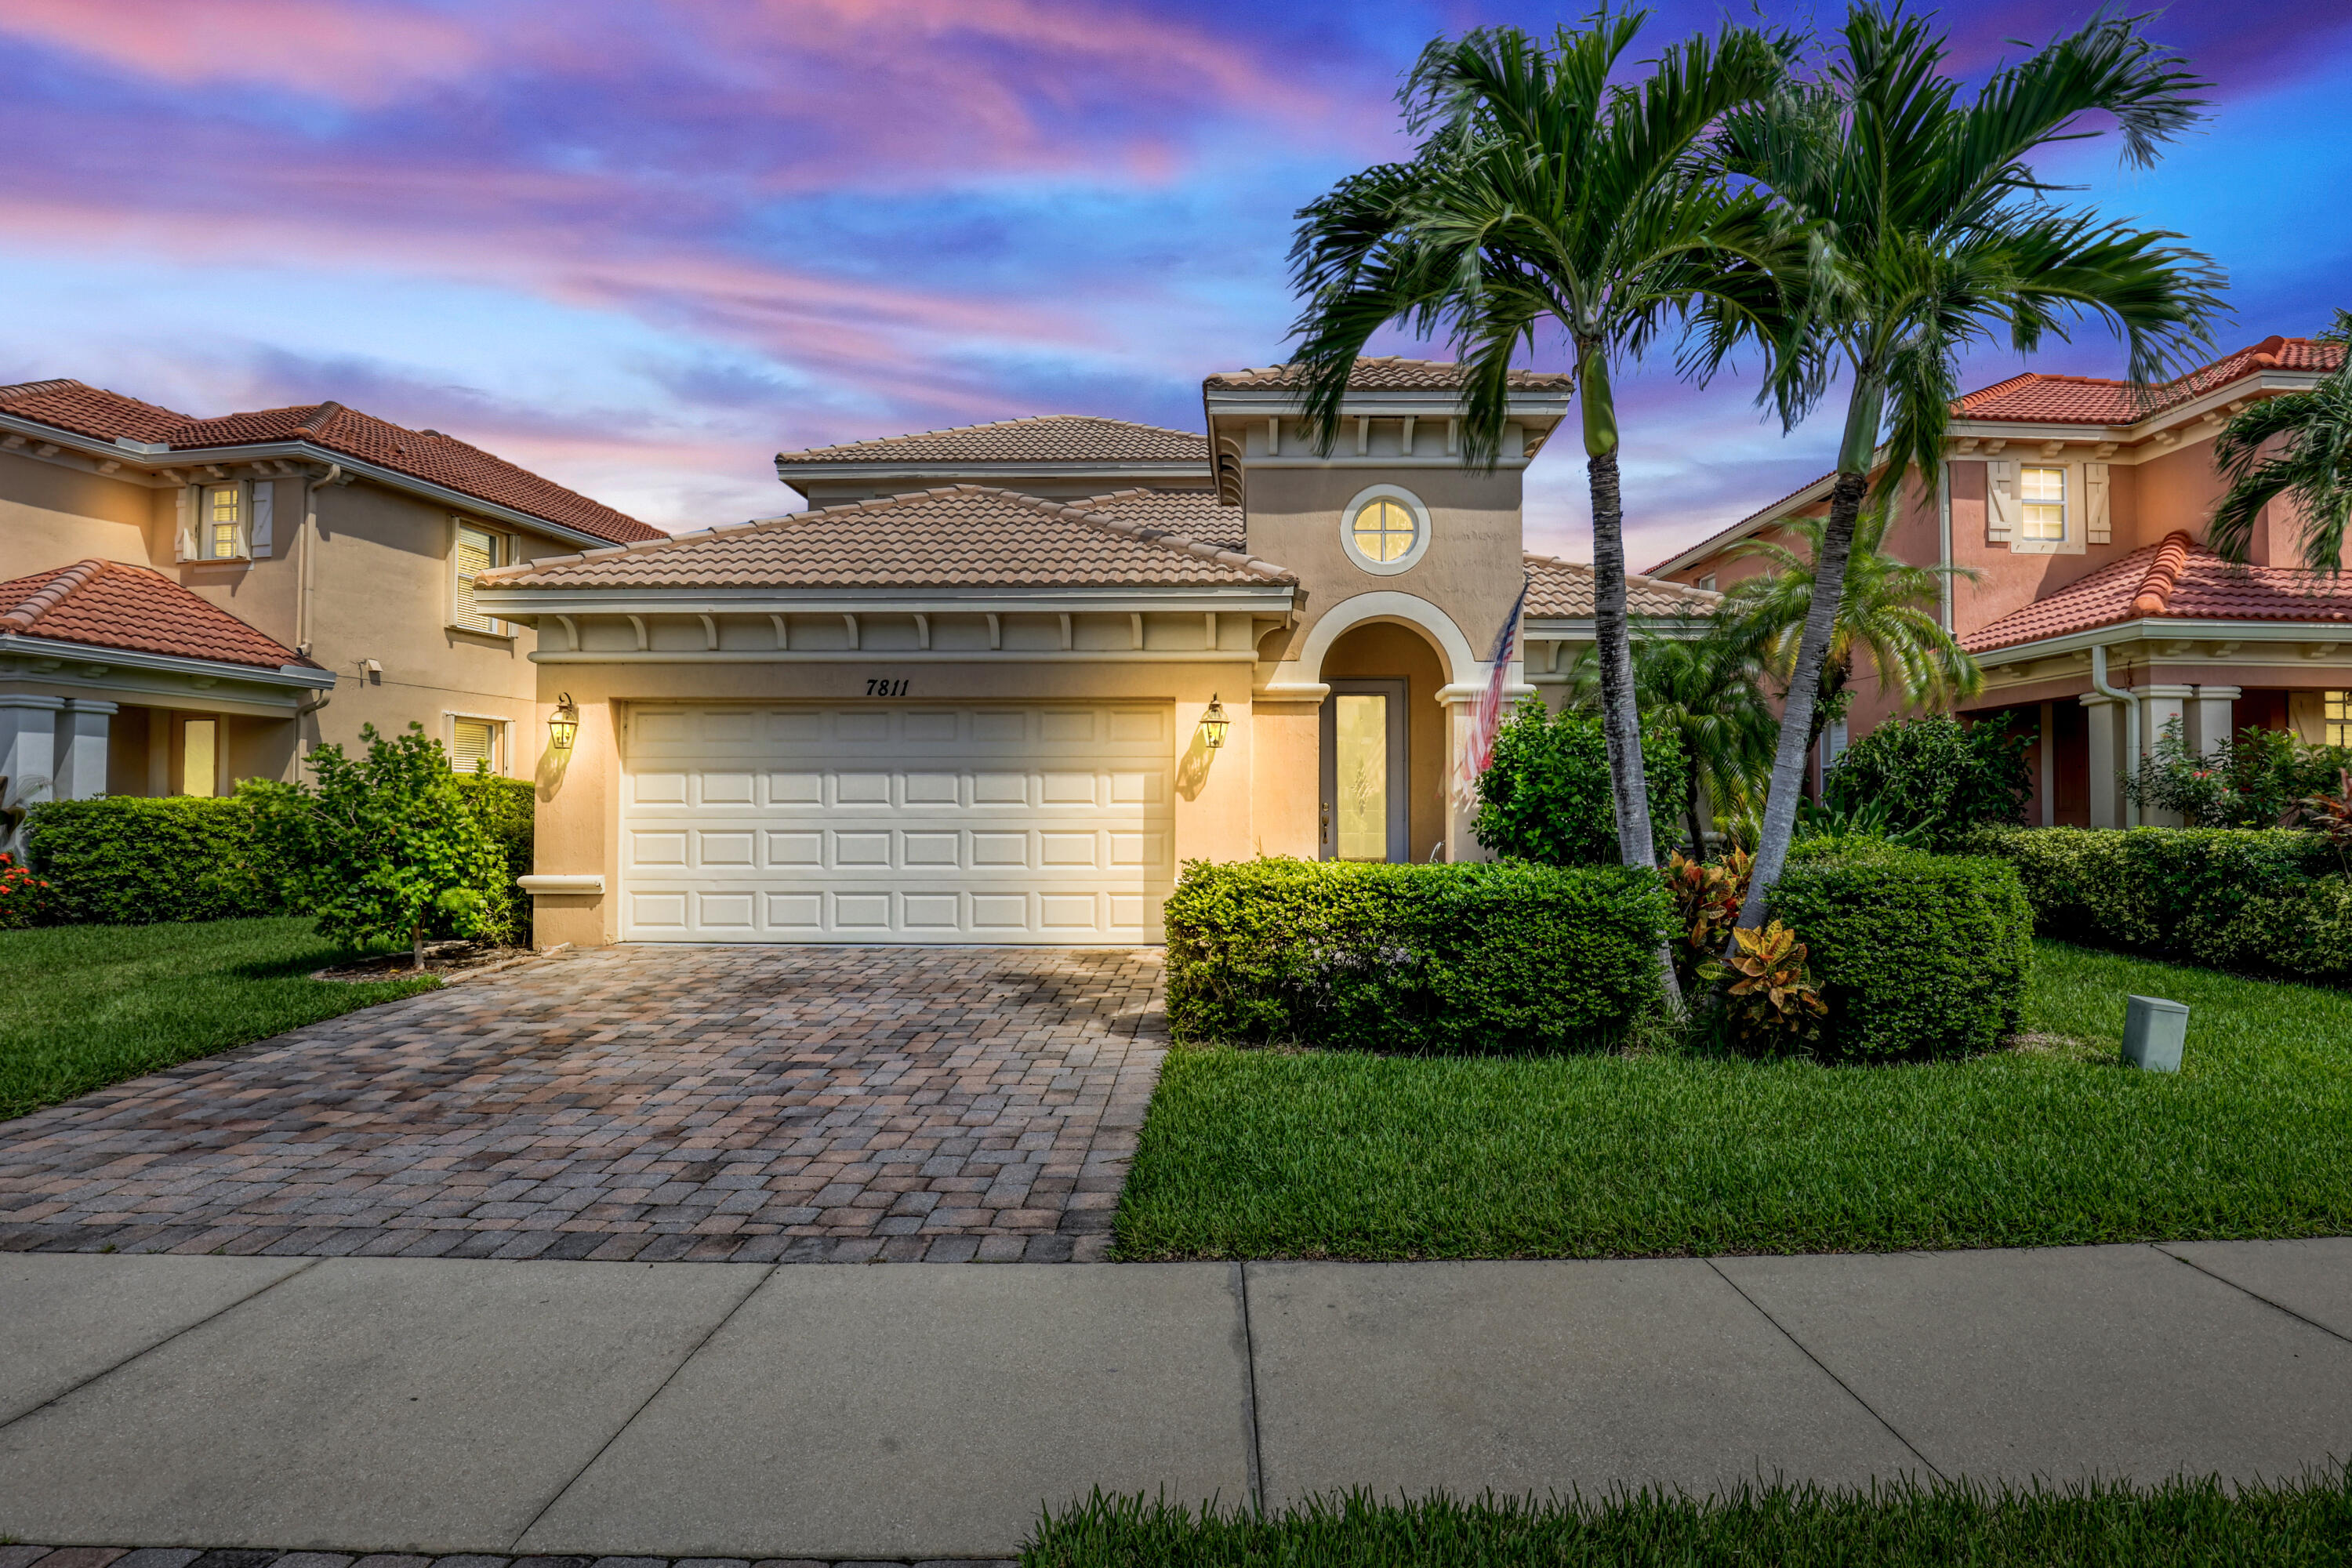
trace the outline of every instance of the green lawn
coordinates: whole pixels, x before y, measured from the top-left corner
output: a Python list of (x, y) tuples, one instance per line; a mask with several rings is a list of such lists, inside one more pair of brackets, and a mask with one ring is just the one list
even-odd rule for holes
[(278, 918), (142, 926), (79, 926), (0, 932), (0, 1119), (14, 1117), (120, 1080), (430, 987), (429, 978), (351, 984), (310, 980), (306, 975), (341, 956), (344, 950), (314, 935), (309, 919)]
[(1846, 1564), (1851, 1565), (2066, 1564), (2073, 1568), (2161, 1568), (2262, 1563), (2267, 1568), (2336, 1568), (2352, 1559), (2352, 1472), (2335, 1472), (2288, 1485), (2224, 1489), (2213, 1480), (2174, 1480), (2147, 1490), (2109, 1483), (1999, 1492), (1962, 1483), (1896, 1484), (1865, 1493), (1772, 1486), (1706, 1501), (1652, 1491), (1536, 1504), (1513, 1500), (1375, 1501), (1361, 1495), (1267, 1517), (1235, 1509), (1201, 1512), (1162, 1501), (1097, 1497), (1045, 1517), (1019, 1559), (1024, 1568), (1326, 1568), (1374, 1563), (1400, 1568), (1640, 1565)]
[[(2352, 994), (2247, 979), (2039, 942), (2028, 1027), (2055, 1040), (1962, 1063), (1861, 1068), (1672, 1055), (1411, 1059), (1345, 1053), (1179, 1048), (1169, 1054), (1118, 1216), (1121, 1258), (1585, 1257), (1889, 1249), (2352, 1234)], [(2185, 1070), (2177, 1077), (2126, 1070), (2116, 1058), (2126, 992), (2175, 997), (2192, 1008)]]

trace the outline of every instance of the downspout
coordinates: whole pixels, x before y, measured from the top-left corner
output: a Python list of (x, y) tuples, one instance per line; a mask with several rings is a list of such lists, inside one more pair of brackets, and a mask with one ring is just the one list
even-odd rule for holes
[[(1939, 460), (1937, 484), (1940, 561), (1948, 567), (1954, 566), (1949, 458)], [(1948, 572), (1940, 576), (1938, 587), (1939, 607), (1943, 629), (1948, 633), (1954, 631), (1954, 577)]]
[[(2105, 645), (2094, 645), (2091, 650), (2091, 682), (2094, 691), (2104, 698), (2124, 704), (2126, 723), (2126, 755), (2123, 771), (2126, 777), (2136, 781), (2139, 771), (2140, 742), (2139, 716), (2136, 696), (2109, 683)], [(2124, 805), (2126, 827), (2139, 826), (2139, 805), (2126, 794)]]
[(339, 463), (329, 463), (326, 473), (306, 479), (304, 493), (304, 510), (299, 544), (300, 556), (298, 585), (297, 632), (297, 651), (307, 658), (310, 655), (310, 612), (314, 574), (312, 564), (317, 531), (316, 498), (319, 489), (338, 479), (343, 472)]

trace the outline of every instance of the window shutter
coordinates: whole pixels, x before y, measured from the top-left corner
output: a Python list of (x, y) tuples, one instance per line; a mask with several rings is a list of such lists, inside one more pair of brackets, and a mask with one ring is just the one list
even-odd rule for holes
[(462, 627), (482, 631), (497, 631), (498, 622), (476, 607), (474, 580), (479, 573), (497, 565), (496, 543), (492, 534), (461, 523), (458, 528), (456, 552), (456, 586), (454, 623)]
[(2084, 466), (2086, 498), (2086, 527), (2088, 542), (2093, 545), (2105, 545), (2111, 542), (2108, 464), (2089, 463)]
[(273, 541), (274, 482), (265, 479), (257, 479), (251, 484), (250, 520), (248, 542), (250, 557), (257, 560), (271, 557)]
[(178, 496), (176, 545), (174, 559), (183, 562), (194, 559), (197, 556), (195, 528), (195, 486), (183, 486)]
[(1996, 459), (1988, 463), (1989, 487), (1987, 519), (1987, 542), (2006, 543), (2011, 541), (2017, 515), (2017, 463), (2013, 460)]
[(496, 725), (490, 721), (458, 718), (454, 721), (451, 752), (453, 768), (457, 772), (471, 773), (478, 763), (488, 763), (496, 773), (495, 740)]

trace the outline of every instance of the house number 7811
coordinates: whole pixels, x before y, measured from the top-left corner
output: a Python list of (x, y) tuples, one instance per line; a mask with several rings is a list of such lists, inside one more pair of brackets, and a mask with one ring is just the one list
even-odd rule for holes
[(908, 694), (909, 679), (869, 679), (866, 684), (866, 694), (870, 697), (903, 697)]

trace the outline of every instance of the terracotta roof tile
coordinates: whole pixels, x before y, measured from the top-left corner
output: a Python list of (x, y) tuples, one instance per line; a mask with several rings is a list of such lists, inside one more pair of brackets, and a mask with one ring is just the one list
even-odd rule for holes
[(1181, 534), (1222, 549), (1239, 551), (1245, 550), (1245, 514), (1243, 508), (1223, 505), (1214, 490), (1139, 488), (1121, 490), (1084, 500), (1073, 504), (1120, 521), (1141, 524)]
[[(1570, 562), (1528, 552), (1523, 559), (1531, 582), (1525, 614), (1533, 617), (1589, 618), (1595, 615), (1594, 568), (1589, 563)], [(1629, 611), (1633, 616), (1684, 618), (1706, 616), (1721, 599), (1718, 594), (1660, 579), (1628, 573)]]
[(540, 519), (616, 542), (664, 537), (658, 530), (462, 441), (436, 432), (408, 429), (331, 402), (202, 418), (183, 415), (69, 379), (0, 386), (0, 412), (88, 437), (165, 444), (175, 453), (247, 444), (302, 441), (328, 455), (352, 458)]
[[(1459, 390), (1465, 384), (1465, 373), (1461, 363), (1386, 356), (1358, 359), (1349, 379), (1349, 388), (1371, 391)], [(1234, 390), (1281, 389), (1300, 385), (1300, 368), (1289, 363), (1211, 374), (1202, 382), (1205, 389)], [(1566, 374), (1513, 370), (1508, 384), (1516, 390), (1573, 390), (1574, 377)]]
[(2110, 562), (2067, 586), (1961, 638), (1970, 652), (1981, 653), (2142, 618), (2310, 622), (2352, 622), (2352, 576), (2332, 578), (2299, 568), (2231, 565), (2178, 531), (2159, 542)]
[(778, 468), (841, 463), (1013, 463), (1169, 462), (1208, 463), (1208, 443), (1199, 434), (1087, 416), (1047, 416), (873, 439), (776, 455)]
[(70, 565), (0, 584), (0, 634), (276, 669), (288, 665), (319, 668), (296, 653), (151, 568), (88, 558)]
[(2120, 380), (2027, 373), (1965, 395), (1953, 405), (1954, 416), (1965, 419), (2110, 425), (2128, 425), (2240, 379), (2270, 369), (2327, 373), (2342, 365), (2343, 346), (2275, 335), (2227, 355), (2162, 386), (2140, 392)]
[(1009, 587), (1112, 586), (1171, 587), (1285, 584), (1295, 581), (1283, 568), (1162, 528), (989, 487), (962, 485), (837, 506), (579, 555), (550, 558), (483, 575), (482, 582), (520, 587), (712, 588), (717, 587)]

